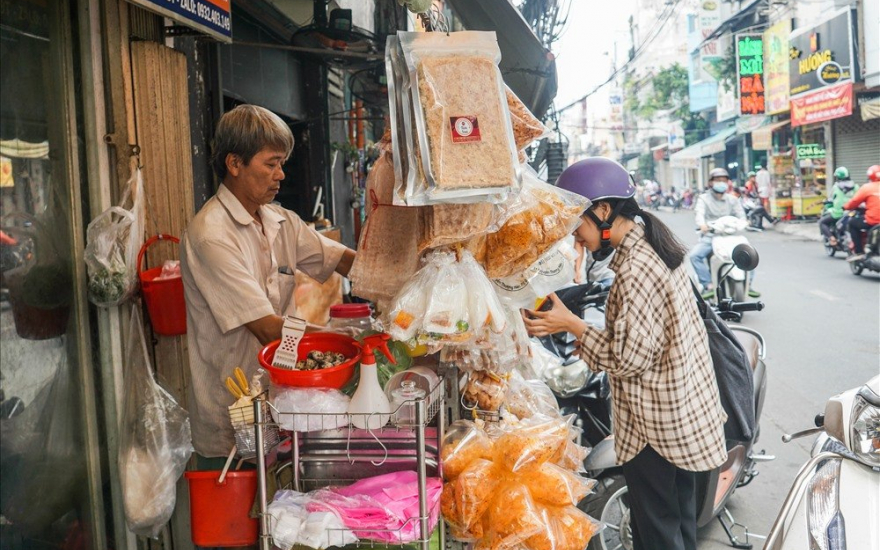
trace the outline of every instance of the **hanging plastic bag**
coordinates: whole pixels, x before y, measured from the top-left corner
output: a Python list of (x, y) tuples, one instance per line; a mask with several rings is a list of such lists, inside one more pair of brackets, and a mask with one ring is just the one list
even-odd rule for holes
[(154, 380), (144, 335), (140, 308), (133, 306), (130, 325), (125, 370), (125, 407), (120, 428), (119, 466), (126, 520), (129, 529), (134, 533), (155, 538), (170, 518), (175, 508), (177, 481), (183, 473), (192, 452), (190, 423), (186, 410), (179, 406), (172, 396)]
[(543, 381), (535, 379), (525, 379), (518, 370), (514, 370), (508, 381), (508, 389), (505, 398), (505, 410), (520, 419), (526, 419), (538, 414), (549, 416), (560, 416), (560, 409), (556, 398), (549, 386)]
[(393, 301), (386, 326), (389, 326), (388, 332), (393, 339), (404, 342), (411, 340), (420, 330), (426, 311), (428, 300), (428, 294), (435, 283), (438, 275), (438, 267), (433, 261), (427, 261), (423, 267), (403, 286)]
[(532, 114), (522, 101), (507, 86), (506, 91), (506, 96), (511, 119), (515, 143), (517, 149), (520, 153), (535, 141), (553, 135), (552, 131)]
[(503, 82), (498, 65), (500, 54), (495, 33), (468, 31), (451, 33), (398, 33), (411, 88), (414, 130), (410, 135), (417, 136), (422, 168), (428, 187), (424, 200), (432, 202), (461, 202), (462, 198), (496, 195), (496, 199), (520, 187), (520, 169)]
[(498, 279), (491, 279), (497, 293), (510, 307), (531, 309), (535, 307), (536, 300), (546, 297), (547, 295), (573, 283), (575, 272), (574, 263), (576, 259), (576, 253), (573, 247), (564, 240), (557, 243), (533, 264), (524, 271), (516, 275)]
[[(88, 295), (91, 302), (99, 306), (108, 307), (120, 305), (136, 292), (138, 283), (137, 266), (137, 256), (143, 242), (145, 209), (143, 178), (140, 168), (136, 168), (126, 186), (120, 205), (109, 208), (92, 221), (87, 228), (87, 243), (85, 251), (85, 258), (88, 274)], [(130, 208), (125, 207), (131, 202)]]

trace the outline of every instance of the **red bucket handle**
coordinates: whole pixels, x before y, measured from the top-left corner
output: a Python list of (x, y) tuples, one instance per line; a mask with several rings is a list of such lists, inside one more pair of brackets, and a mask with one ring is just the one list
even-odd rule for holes
[(161, 240), (168, 240), (179, 244), (180, 240), (176, 237), (166, 234), (159, 234), (148, 239), (142, 246), (139, 252), (137, 260), (137, 272), (141, 274), (142, 259), (148, 248), (155, 243)]

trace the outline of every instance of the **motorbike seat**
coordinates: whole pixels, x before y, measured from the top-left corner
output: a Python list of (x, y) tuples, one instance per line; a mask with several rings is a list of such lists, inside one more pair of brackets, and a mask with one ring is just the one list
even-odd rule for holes
[(745, 351), (748, 359), (753, 371), (756, 369), (759, 361), (760, 353), (760, 340), (752, 334), (743, 331), (735, 330), (733, 332)]

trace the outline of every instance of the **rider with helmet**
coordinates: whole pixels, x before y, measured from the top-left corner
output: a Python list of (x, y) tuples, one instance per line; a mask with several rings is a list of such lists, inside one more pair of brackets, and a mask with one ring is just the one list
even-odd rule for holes
[(823, 236), (832, 247), (837, 245), (837, 236), (835, 230), (836, 223), (843, 217), (843, 208), (845, 203), (852, 198), (855, 193), (856, 186), (850, 177), (849, 171), (846, 167), (840, 166), (834, 172), (834, 178), (835, 182), (832, 191), (831, 199), (827, 202), (828, 207), (824, 214), (819, 221), (820, 231)]
[(711, 360), (705, 326), (697, 308), (684, 262), (687, 250), (658, 218), (642, 210), (634, 198), (636, 187), (622, 165), (606, 158), (589, 158), (573, 164), (560, 175), (557, 186), (592, 200), (573, 236), (600, 261), (615, 251), (610, 267), (617, 273), (607, 300), (605, 330), (590, 326), (567, 308), (552, 294), (553, 308), (548, 311), (528, 311), (522, 316), (531, 335), (541, 336), (567, 331), (580, 337), (580, 357), (594, 370), (606, 371), (612, 386), (616, 456), (622, 466), (628, 489), (635, 549), (683, 550), (696, 548), (696, 473), (712, 470), (725, 462), (727, 456), (723, 426), (725, 417)]
[(858, 261), (864, 258), (864, 246), (861, 236), (861, 231), (868, 231), (880, 223), (880, 165), (873, 165), (868, 169), (867, 174), (869, 182), (859, 188), (855, 195), (844, 206), (844, 210), (854, 210), (865, 204), (866, 208), (864, 217), (854, 217), (848, 224), (854, 247), (854, 254), (847, 261)]
[[(734, 216), (745, 221), (746, 217), (742, 204), (736, 197), (727, 193), (729, 182), (729, 173), (723, 168), (716, 168), (709, 172), (709, 188), (697, 199), (695, 207), (695, 222), (701, 234), (699, 241), (691, 250), (689, 254), (691, 263), (697, 276), (703, 292), (703, 297), (707, 299), (714, 297), (715, 290), (712, 286), (711, 274), (708, 264), (708, 258), (712, 252), (712, 234), (708, 224), (726, 216)], [(756, 291), (750, 290), (749, 295), (755, 298), (761, 295)]]

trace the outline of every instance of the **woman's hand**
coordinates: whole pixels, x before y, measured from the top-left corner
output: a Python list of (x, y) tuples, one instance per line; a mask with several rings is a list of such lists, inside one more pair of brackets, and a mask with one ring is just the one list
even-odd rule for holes
[(523, 310), (522, 314), (528, 333), (532, 336), (540, 337), (560, 332), (569, 332), (579, 337), (586, 328), (586, 323), (569, 310), (560, 300), (556, 294), (552, 293), (549, 297), (553, 304), (552, 310), (544, 311)]

